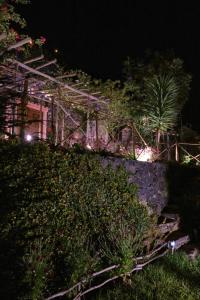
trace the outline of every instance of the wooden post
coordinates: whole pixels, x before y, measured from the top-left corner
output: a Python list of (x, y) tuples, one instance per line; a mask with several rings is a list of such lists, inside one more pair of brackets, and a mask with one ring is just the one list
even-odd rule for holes
[(12, 115), (12, 122), (11, 133), (13, 137), (15, 134), (15, 123), (16, 119), (15, 121), (16, 109), (16, 105), (15, 100), (14, 100), (11, 105)]
[(96, 111), (96, 120), (95, 118), (96, 126), (96, 149), (99, 150), (99, 134), (98, 129), (99, 131), (98, 120), (98, 114)]
[(54, 145), (55, 142), (55, 133), (54, 118), (54, 99), (52, 96), (51, 107), (51, 131), (52, 133), (51, 140)]
[(61, 144), (63, 147), (64, 143), (64, 137), (65, 139), (64, 133), (65, 119), (65, 115), (66, 114), (62, 113), (61, 126)]
[(58, 129), (59, 115), (59, 109), (57, 104), (55, 108), (56, 109), (55, 114), (55, 145), (59, 144), (58, 143)]
[(21, 98), (20, 111), (20, 117), (21, 121), (20, 128), (20, 138), (21, 142), (24, 142), (25, 136), (26, 117), (27, 111), (28, 95), (28, 79), (25, 79), (24, 84), (24, 90)]
[(160, 133), (161, 135), (160, 129), (157, 129), (156, 134), (156, 142), (157, 154), (159, 158), (160, 150)]
[(176, 141), (175, 148), (175, 159), (178, 163), (179, 159), (179, 153), (178, 148), (178, 144)]
[(91, 112), (87, 111), (87, 122), (86, 137), (86, 144), (89, 145), (90, 145), (90, 137), (91, 139), (90, 134), (90, 113)]
[(40, 115), (39, 130), (39, 138), (42, 139), (43, 135), (43, 117), (42, 106), (42, 102), (40, 99)]
[(132, 150), (134, 158), (135, 160), (135, 143), (134, 130), (134, 125), (133, 122), (131, 127), (132, 131), (131, 134), (132, 132)]
[(171, 154), (170, 141), (169, 135), (168, 132), (166, 138), (167, 136), (167, 145), (168, 157), (168, 161), (172, 160), (171, 159)]

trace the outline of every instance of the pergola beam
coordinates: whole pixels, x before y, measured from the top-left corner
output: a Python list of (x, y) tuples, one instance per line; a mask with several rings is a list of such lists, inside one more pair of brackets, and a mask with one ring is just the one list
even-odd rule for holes
[(39, 70), (48, 66), (52, 64), (56, 64), (57, 60), (58, 59), (54, 59), (54, 60), (48, 62), (35, 68), (35, 70)]
[(26, 64), (30, 64), (30, 63), (38, 61), (44, 59), (44, 55), (42, 55), (31, 59), (24, 62), (22, 63)]
[(74, 92), (77, 94), (79, 94), (86, 97), (87, 98), (91, 100), (97, 101), (98, 103), (99, 99), (98, 98), (92, 95), (85, 92), (79, 90), (75, 88), (74, 87), (62, 82), (55, 78), (45, 73), (41, 72), (26, 65), (14, 59), (8, 59), (8, 61), (17, 65), (24, 69), (25, 69), (30, 72), (39, 76), (47, 79), (58, 84), (59, 85), (66, 88), (67, 89), (72, 92)]
[(26, 38), (8, 47), (7, 50), (8, 51), (18, 48), (24, 45), (25, 44), (29, 43), (33, 40), (29, 37)]

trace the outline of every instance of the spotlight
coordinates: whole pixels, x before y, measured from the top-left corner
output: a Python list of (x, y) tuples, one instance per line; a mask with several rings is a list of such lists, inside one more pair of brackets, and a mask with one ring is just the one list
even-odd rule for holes
[(93, 148), (88, 144), (86, 145), (87, 149), (91, 150)]
[(26, 141), (30, 142), (31, 140), (32, 142), (32, 136), (29, 134), (27, 134), (26, 137)]
[(168, 248), (171, 249), (173, 255), (175, 248), (176, 250), (176, 242), (174, 241), (169, 241), (168, 244)]

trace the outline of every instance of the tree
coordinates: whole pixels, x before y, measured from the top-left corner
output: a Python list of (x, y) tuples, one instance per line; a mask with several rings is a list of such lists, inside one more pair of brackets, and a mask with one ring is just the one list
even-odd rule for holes
[(150, 130), (156, 133), (156, 142), (157, 150), (159, 150), (160, 136), (162, 132), (167, 132), (168, 129), (172, 129), (176, 124), (178, 115), (180, 111), (180, 107), (177, 102), (178, 92), (178, 86), (173, 76), (167, 75), (155, 75), (151, 78), (146, 79), (144, 89), (145, 99), (144, 110), (144, 114), (147, 119), (147, 123)]
[[(10, 44), (16, 42), (20, 37), (18, 33), (12, 28), (10, 27), (14, 25), (14, 24), (18, 24), (21, 28), (24, 28), (26, 24), (25, 20), (22, 18), (20, 14), (16, 13), (15, 8), (15, 6), (11, 3), (14, 1), (2, 0), (0, 2), (0, 37), (1, 35), (0, 42), (0, 51), (1, 55)], [(13, 2), (15, 2), (18, 4), (25, 4), (29, 2), (26, 0), (17, 0)]]
[(129, 97), (129, 108), (132, 118), (142, 131), (148, 137), (152, 135), (150, 133), (156, 134), (155, 140), (158, 147), (161, 132), (165, 132), (174, 127), (178, 120), (178, 116), (185, 103), (188, 99), (190, 89), (191, 75), (185, 72), (184, 68), (183, 61), (175, 56), (173, 52), (169, 52), (164, 54), (156, 53), (147, 55), (143, 61), (139, 60), (135, 60), (128, 58), (124, 64), (124, 75), (125, 81), (124, 86), (126, 95)]

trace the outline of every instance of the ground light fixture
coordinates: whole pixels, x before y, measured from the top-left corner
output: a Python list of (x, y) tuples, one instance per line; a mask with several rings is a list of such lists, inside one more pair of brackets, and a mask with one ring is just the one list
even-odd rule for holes
[(25, 138), (27, 142), (31, 142), (33, 138), (32, 139), (32, 135), (28, 134), (27, 134)]
[(173, 255), (173, 253), (176, 247), (176, 242), (174, 241), (169, 241), (168, 244), (168, 248), (171, 249)]

